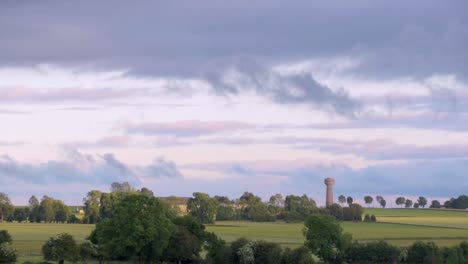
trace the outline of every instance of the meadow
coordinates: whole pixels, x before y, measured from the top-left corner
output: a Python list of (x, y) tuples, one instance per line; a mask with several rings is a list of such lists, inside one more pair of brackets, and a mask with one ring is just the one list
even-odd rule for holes
[[(369, 208), (365, 213), (376, 215), (378, 223), (350, 222), (343, 222), (342, 226), (345, 232), (351, 233), (354, 239), (364, 242), (366, 241), (385, 240), (394, 245), (406, 246), (417, 240), (433, 241), (440, 246), (448, 246), (457, 244), (464, 240), (468, 240), (468, 211), (437, 210), (423, 209), (379, 209)], [(279, 243), (285, 246), (296, 247), (301, 245), (304, 240), (302, 233), (304, 227), (302, 223), (287, 224), (282, 222), (268, 223), (257, 223), (241, 221), (223, 221), (207, 226), (207, 230), (214, 232), (222, 238), (229, 242), (241, 237), (246, 237), (252, 239), (265, 240)], [(60, 233), (70, 233), (81, 243), (93, 229), (95, 225), (73, 224), (48, 224), (42, 223), (38, 224), (26, 223), (0, 223), (0, 230), (7, 229), (14, 238), (14, 246), (22, 256), (21, 261), (32, 258), (36, 259), (41, 257), (31, 257), (40, 255), (41, 245), (50, 237)]]

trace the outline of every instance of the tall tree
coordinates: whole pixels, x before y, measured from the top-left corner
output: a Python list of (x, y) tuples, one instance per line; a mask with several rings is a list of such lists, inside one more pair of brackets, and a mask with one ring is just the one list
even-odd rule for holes
[(187, 207), (189, 214), (196, 218), (202, 223), (214, 223), (216, 213), (218, 204), (216, 200), (212, 198), (207, 194), (198, 192), (193, 193), (193, 198), (189, 199)]
[(418, 201), (419, 206), (423, 208), (427, 205), (427, 199), (424, 197), (420, 196), (417, 201)]
[(403, 197), (399, 197), (395, 199), (397, 200), (395, 201), (397, 205), (399, 205), (403, 206), (405, 203), (406, 199)]
[(7, 219), (9, 215), (13, 213), (14, 209), (14, 207), (10, 199), (7, 194), (0, 192), (0, 222), (1, 222)]
[(432, 200), (431, 203), (430, 208), (440, 208), (441, 206), (440, 202), (437, 200)]
[(365, 203), (368, 204), (369, 207), (372, 203), (373, 201), (373, 198), (370, 196), (365, 196), (364, 199)]
[(346, 200), (349, 207), (351, 204), (353, 204), (353, 198), (350, 196), (348, 196)]
[(386, 200), (382, 198), (382, 200), (381, 198), (379, 203), (383, 209), (384, 208), (386, 207)]
[(83, 218), (84, 223), (96, 223), (100, 221), (100, 201), (102, 193), (100, 191), (96, 190), (91, 190), (83, 200), (84, 204), (84, 210), (85, 214), (84, 219)]

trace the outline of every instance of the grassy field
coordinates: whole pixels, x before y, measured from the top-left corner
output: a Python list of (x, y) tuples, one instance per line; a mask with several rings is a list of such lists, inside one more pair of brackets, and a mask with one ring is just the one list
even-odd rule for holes
[[(456, 211), (404, 209), (372, 209), (366, 209), (366, 213), (375, 214), (379, 223), (347, 222), (342, 223), (343, 230), (352, 234), (354, 239), (361, 241), (385, 240), (395, 245), (406, 246), (417, 240), (433, 241), (441, 246), (457, 244), (464, 240), (468, 240), (468, 211)], [(241, 221), (224, 221), (207, 226), (207, 230), (214, 232), (229, 242), (241, 237), (246, 237), (252, 239), (260, 239), (279, 243), (285, 246), (297, 247), (305, 241), (302, 234), (303, 224), (269, 223), (256, 223)], [(69, 224), (41, 224), (19, 223), (0, 223), (0, 230), (7, 229), (14, 238), (14, 246), (22, 256), (21, 261), (32, 258), (36, 260), (39, 258), (41, 246), (48, 238), (57, 234), (66, 232), (71, 234), (79, 241), (83, 241), (93, 229), (95, 225)]]

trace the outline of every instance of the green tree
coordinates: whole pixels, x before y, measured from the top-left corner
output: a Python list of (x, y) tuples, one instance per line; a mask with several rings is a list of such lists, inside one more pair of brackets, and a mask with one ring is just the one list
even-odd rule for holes
[(40, 221), (51, 222), (55, 220), (56, 213), (55, 212), (55, 202), (53, 198), (44, 195), (42, 199), (41, 200), (39, 208), (39, 217)]
[(432, 242), (425, 243), (420, 241), (417, 241), (408, 248), (406, 260), (407, 263), (429, 264), (436, 263), (440, 263), (440, 255), (439, 248)]
[(63, 264), (65, 260), (70, 261), (76, 262), (79, 258), (79, 252), (78, 246), (73, 237), (70, 234), (64, 233), (59, 235), (56, 237), (52, 237), (43, 245), (42, 249), (42, 253), (45, 260), (50, 261), (58, 261), (58, 263)]
[(324, 261), (328, 263), (340, 263), (341, 261), (343, 251), (351, 241), (351, 235), (343, 233), (343, 231), (339, 223), (335, 219), (334, 217), (325, 215), (311, 215), (305, 222), (304, 234), (306, 239), (305, 244), (311, 251), (313, 253), (318, 256)]
[(310, 251), (307, 247), (303, 246), (298, 248), (292, 249), (288, 247), (289, 248), (286, 248), (282, 255), (281, 264), (293, 264), (291, 263), (300, 264), (314, 264), (315, 262)]
[(131, 185), (129, 182), (124, 182), (120, 183), (116, 182), (113, 182), (111, 185), (111, 192), (116, 193), (134, 193), (135, 191), (135, 190)]
[(346, 201), (349, 207), (352, 203), (353, 205), (353, 198), (350, 196), (348, 196), (346, 200)]
[(365, 203), (368, 204), (368, 207), (372, 204), (373, 200), (374, 199), (370, 196), (365, 196), (364, 199)]
[(10, 199), (7, 194), (0, 192), (0, 222), (5, 221), (8, 217), (9, 215), (13, 213), (14, 209), (14, 207)]
[(417, 202), (413, 204), (413, 208), (417, 208), (415, 209), (419, 208), (419, 202), (418, 204)]
[(400, 255), (400, 250), (396, 247), (389, 244), (383, 241), (373, 242), (365, 244), (356, 242), (352, 243), (349, 247), (346, 248), (344, 256), (346, 263), (369, 263), (390, 264), (397, 263)]
[(100, 201), (102, 193), (100, 191), (96, 190), (92, 190), (87, 193), (87, 197), (83, 199), (84, 205), (84, 210), (85, 214), (84, 219), (83, 218), (84, 223), (96, 223), (100, 221)]
[(441, 206), (440, 202), (437, 200), (432, 200), (431, 203), (430, 208), (440, 208)]
[(338, 198), (339, 203), (342, 204), (346, 203), (346, 197), (344, 195), (340, 195)]
[(206, 224), (207, 223), (214, 223), (216, 213), (218, 204), (216, 200), (212, 198), (207, 194), (198, 192), (193, 193), (193, 198), (189, 199), (187, 207), (189, 214), (196, 218), (202, 223)]
[(7, 230), (0, 230), (0, 244), (7, 243), (12, 243), (12, 239), (11, 236)]
[(427, 199), (424, 197), (420, 196), (417, 201), (420, 207), (424, 208), (427, 204)]
[(174, 216), (163, 203), (156, 198), (152, 198), (144, 195), (129, 195), (119, 202), (115, 207), (112, 217), (105, 220), (97, 224), (95, 229), (90, 236), (90, 240), (98, 246), (98, 252), (104, 259), (112, 259), (132, 261), (136, 261), (140, 263), (157, 261), (161, 258), (164, 251), (168, 246), (170, 237), (175, 227), (171, 220)]
[(29, 207), (26, 207), (22, 208), (15, 208), (13, 214), (13, 216), (14, 220), (20, 223), (27, 220), (27, 219), (29, 215)]
[(90, 260), (96, 259), (98, 257), (96, 244), (95, 245), (88, 241), (85, 241), (79, 245), (79, 250), (78, 248), (80, 258), (83, 263), (87, 263)]
[(403, 206), (405, 203), (406, 199), (403, 197), (399, 197), (395, 199), (397, 200), (395, 201), (397, 205), (399, 205)]
[(286, 196), (285, 203), (285, 220), (289, 222), (293, 222), (302, 221), (309, 216), (317, 212), (318, 210), (315, 201), (304, 194), (304, 195), (300, 196), (290, 195)]
[(380, 206), (383, 208), (387, 207), (386, 206), (386, 200), (382, 198), (379, 202)]
[(70, 211), (69, 207), (65, 205), (63, 201), (59, 200), (54, 200), (54, 209), (55, 215), (54, 219), (56, 222), (60, 222), (64, 223), (67, 222), (70, 215)]
[(406, 199), (405, 204), (406, 209), (407, 208), (411, 208), (411, 207), (413, 204), (412, 200), (408, 199)]
[(31, 196), (28, 203), (30, 208), (29, 219), (30, 222), (40, 222), (40, 213), (39, 211), (40, 205), (39, 201), (35, 195)]
[(205, 226), (198, 222), (198, 220), (191, 216), (176, 217), (173, 222), (176, 225), (175, 230), (171, 235), (168, 246), (163, 255), (165, 260), (171, 263), (193, 263), (200, 259), (200, 254), (203, 245), (207, 237), (205, 230)]
[(0, 263), (10, 264), (11, 263), (16, 263), (17, 259), (17, 252), (11, 247), (10, 243), (1, 243), (0, 246)]
[(336, 220), (340, 221), (344, 220), (344, 216), (343, 209), (340, 205), (335, 203), (328, 207), (327, 210), (328, 211), (330, 215), (334, 216), (336, 219)]

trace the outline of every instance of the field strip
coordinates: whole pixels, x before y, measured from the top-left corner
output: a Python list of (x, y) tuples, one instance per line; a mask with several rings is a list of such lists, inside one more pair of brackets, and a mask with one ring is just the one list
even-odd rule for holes
[(385, 224), (390, 224), (408, 226), (425, 227), (433, 228), (437, 228), (454, 229), (463, 230), (467, 230), (468, 228), (458, 227), (453, 227), (440, 225), (435, 225), (419, 224), (407, 223), (393, 222), (379, 221), (378, 224), (380, 223)]

